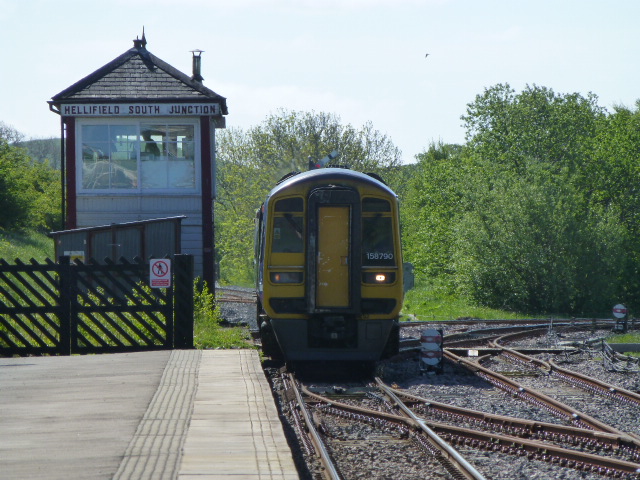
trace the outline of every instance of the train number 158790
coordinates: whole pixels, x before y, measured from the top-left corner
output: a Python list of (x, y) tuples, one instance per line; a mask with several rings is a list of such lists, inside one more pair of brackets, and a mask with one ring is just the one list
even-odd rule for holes
[(367, 260), (393, 260), (394, 256), (392, 252), (380, 252), (374, 251), (376, 252), (366, 252), (366, 256)]

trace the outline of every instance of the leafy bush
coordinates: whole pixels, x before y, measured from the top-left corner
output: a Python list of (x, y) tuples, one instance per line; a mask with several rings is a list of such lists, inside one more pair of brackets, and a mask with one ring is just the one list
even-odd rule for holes
[(239, 327), (226, 327), (222, 325), (223, 321), (219, 307), (215, 301), (214, 295), (210, 291), (206, 283), (199, 278), (194, 279), (194, 346), (201, 349), (214, 348), (250, 348), (250, 337), (247, 330)]
[(28, 229), (51, 230), (57, 229), (61, 223), (59, 174), (47, 164), (32, 162), (24, 150), (10, 145), (4, 139), (0, 137), (0, 229), (11, 230), (24, 230)]

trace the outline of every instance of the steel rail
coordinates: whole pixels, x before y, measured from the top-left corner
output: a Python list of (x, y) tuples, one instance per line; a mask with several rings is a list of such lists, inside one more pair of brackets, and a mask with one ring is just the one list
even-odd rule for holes
[[(573, 386), (583, 390), (622, 402), (636, 407), (640, 406), (640, 395), (624, 388), (609, 384), (598, 379), (561, 367), (552, 361), (545, 361), (522, 353), (510, 348), (500, 347), (505, 355), (513, 359), (518, 362), (533, 366), (559, 378), (563, 381)], [(634, 434), (628, 434), (637, 439), (640, 437)]]
[[(351, 413), (354, 419), (371, 423), (376, 421), (387, 422), (424, 433), (432, 446), (431, 449), (439, 452), (443, 455), (443, 459), (452, 464), (458, 474), (469, 480), (485, 480), (485, 477), (478, 472), (448, 444), (441, 439), (426, 425), (424, 421), (415, 416), (410, 410), (403, 416), (382, 412), (345, 404), (311, 392), (303, 387), (303, 393), (316, 401), (320, 403), (326, 404), (335, 409)], [(330, 410), (329, 413), (337, 413)], [(401, 404), (403, 402), (396, 400)]]
[(376, 381), (378, 386), (385, 394), (391, 398), (407, 417), (413, 420), (427, 436), (430, 441), (445, 455), (448, 461), (454, 464), (456, 468), (465, 478), (473, 480), (480, 480), (486, 478), (479, 472), (451, 446), (429, 427), (424, 420), (420, 419), (411, 409), (407, 407), (389, 387), (382, 382), (380, 378), (376, 377)]
[(367, 417), (372, 420), (381, 420), (401, 426), (413, 428), (417, 428), (417, 425), (410, 419), (404, 416), (396, 415), (384, 412), (381, 412), (338, 402), (319, 394), (313, 392), (302, 386), (302, 393), (314, 401), (319, 404), (325, 404), (329, 406), (334, 407), (362, 416), (362, 418)]
[(549, 438), (554, 441), (577, 444), (610, 450), (622, 450), (635, 460), (640, 462), (640, 441), (627, 434), (623, 435), (580, 428), (488, 413), (438, 402), (411, 394), (389, 387), (398, 396), (411, 406), (413, 404), (440, 412), (446, 416), (466, 418), (474, 423), (487, 425), (506, 434), (522, 438), (541, 437), (545, 439)]
[(216, 301), (222, 302), (239, 303), (255, 303), (256, 299), (256, 295), (254, 291), (248, 291), (230, 287), (216, 287)]
[(624, 388), (612, 385), (594, 378), (561, 367), (551, 360), (548, 363), (551, 369), (551, 374), (557, 375), (564, 380), (570, 383), (611, 398), (616, 398), (626, 403), (640, 406), (640, 395)]
[[(586, 328), (597, 328), (610, 327), (612, 324), (601, 321), (595, 322), (558, 322), (546, 325), (538, 323), (518, 327), (514, 325), (507, 327), (491, 327), (450, 334), (445, 336), (445, 342), (449, 348), (456, 347), (460, 348), (479, 344), (483, 342), (488, 342), (488, 344), (497, 343), (501, 340), (509, 338), (511, 340), (542, 334), (549, 331), (549, 327), (552, 326), (561, 331), (580, 331)], [(508, 330), (515, 330), (514, 332), (504, 333)]]
[[(549, 319), (488, 319), (473, 318), (464, 320), (427, 320), (405, 321), (400, 322), (400, 327), (420, 327), (424, 326), (431, 327), (435, 325), (464, 325), (485, 324), (489, 325), (494, 324), (521, 325), (550, 323)], [(562, 320), (558, 319), (553, 321), (563, 323), (571, 322), (569, 323), (588, 324), (592, 326), (594, 319), (574, 319), (570, 320), (566, 319)], [(595, 319), (598, 325), (603, 325), (610, 326), (616, 322), (612, 319)]]
[(561, 367), (551, 360), (546, 361), (532, 357), (516, 350), (502, 346), (497, 339), (492, 345), (500, 349), (507, 355), (517, 360), (534, 366), (545, 371), (550, 374), (557, 376), (564, 381), (585, 390), (611, 398), (615, 398), (626, 403), (640, 406), (640, 395), (624, 388), (609, 384), (598, 379)]
[(282, 376), (288, 378), (290, 385), (290, 389), (294, 392), (297, 404), (304, 418), (308, 432), (313, 443), (318, 457), (324, 469), (325, 476), (330, 480), (342, 480), (322, 440), (308, 411), (304, 400), (298, 387), (295, 377), (292, 374), (284, 372)]
[(582, 427), (600, 431), (623, 435), (629, 435), (619, 430), (577, 410), (542, 393), (532, 389), (526, 388), (517, 382), (488, 368), (482, 366), (477, 363), (456, 355), (445, 348), (444, 355), (449, 359), (460, 364), (484, 378), (491, 383), (517, 397), (544, 408), (553, 414), (565, 419), (571, 423)]
[(615, 472), (634, 475), (626, 478), (640, 479), (640, 464), (623, 460), (600, 456), (589, 453), (566, 449), (547, 443), (505, 435), (482, 432), (469, 429), (436, 423), (430, 423), (431, 428), (439, 435), (472, 447), (522, 456), (526, 455), (530, 459), (537, 459), (584, 471), (593, 471), (604, 475), (613, 476), (617, 473)]
[(610, 476), (628, 475), (624, 478), (636, 480), (640, 479), (640, 464), (622, 460), (614, 459), (551, 445), (543, 442), (524, 439), (513, 436), (477, 431), (468, 428), (458, 427), (401, 416), (340, 403), (323, 396), (310, 392), (303, 387), (303, 393), (309, 396), (319, 403), (324, 403), (330, 406), (330, 413), (338, 414), (337, 411), (349, 412), (355, 420), (365, 421), (380, 420), (390, 421), (397, 424), (403, 423), (410, 427), (415, 428), (422, 422), (437, 434), (463, 445), (475, 448), (521, 456), (526, 456), (530, 459), (537, 459), (582, 471), (590, 471)]

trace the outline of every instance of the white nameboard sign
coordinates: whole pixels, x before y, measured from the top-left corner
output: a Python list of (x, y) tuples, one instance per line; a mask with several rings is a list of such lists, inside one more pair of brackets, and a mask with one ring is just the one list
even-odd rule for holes
[(92, 117), (111, 116), (217, 116), (221, 115), (220, 103), (206, 104), (148, 103), (130, 104), (126, 104), (64, 104), (60, 106), (60, 112), (62, 116), (88, 116)]
[(83, 251), (64, 251), (63, 254), (65, 256), (69, 256), (71, 261), (69, 262), (74, 263), (76, 259), (79, 260), (84, 263), (85, 261), (85, 252)]
[(171, 287), (171, 260), (167, 259), (152, 259), (150, 262), (150, 288), (167, 288)]

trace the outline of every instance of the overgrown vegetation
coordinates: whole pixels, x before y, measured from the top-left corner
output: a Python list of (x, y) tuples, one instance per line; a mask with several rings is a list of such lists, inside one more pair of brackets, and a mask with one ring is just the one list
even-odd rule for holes
[(210, 291), (206, 283), (197, 278), (194, 280), (194, 346), (200, 349), (223, 348), (250, 348), (250, 336), (247, 328), (223, 326), (224, 321), (220, 313), (219, 307), (216, 303), (213, 295)]

